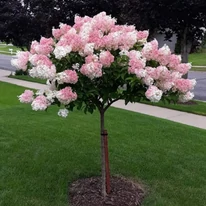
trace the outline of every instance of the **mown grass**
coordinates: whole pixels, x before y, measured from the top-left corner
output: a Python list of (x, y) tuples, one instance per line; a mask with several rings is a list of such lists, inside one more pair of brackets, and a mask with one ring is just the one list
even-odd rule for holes
[(192, 66), (191, 71), (198, 71), (205, 72), (206, 71), (206, 67), (193, 67)]
[(37, 83), (46, 84), (46, 80), (37, 78), (34, 78), (27, 75), (10, 75), (9, 78), (12, 78), (21, 80), (33, 82)]
[(199, 101), (195, 100), (193, 100), (191, 104), (184, 103), (186, 104), (180, 103), (175, 103), (177, 104), (164, 102), (161, 101), (157, 103), (153, 103), (148, 101), (142, 101), (141, 103), (147, 104), (160, 107), (176, 110), (191, 113), (206, 116), (206, 102)]
[[(16, 52), (21, 50), (21, 49), (12, 45), (8, 45), (0, 44), (0, 54), (3, 54), (12, 55), (16, 54)], [(12, 49), (12, 53), (10, 50), (8, 49)]]
[[(79, 111), (75, 111), (69, 115), (67, 119), (60, 118), (56, 115), (57, 111), (56, 107), (51, 108), (46, 112), (35, 112), (31, 110), (30, 105), (24, 105), (19, 103), (16, 96), (22, 93), (24, 88), (4, 83), (0, 83), (0, 206), (68, 206), (68, 187), (75, 179), (100, 175), (99, 116), (97, 112), (92, 115), (86, 115)], [(176, 123), (119, 109), (111, 108), (106, 114), (106, 127), (109, 132), (109, 143), (111, 170), (112, 175), (122, 175), (140, 182), (143, 184), (147, 194), (144, 201), (143, 206), (206, 206), (206, 137), (206, 131)]]
[(195, 66), (206, 66), (206, 52), (204, 53), (194, 53), (189, 55), (189, 62), (192, 62), (192, 65)]

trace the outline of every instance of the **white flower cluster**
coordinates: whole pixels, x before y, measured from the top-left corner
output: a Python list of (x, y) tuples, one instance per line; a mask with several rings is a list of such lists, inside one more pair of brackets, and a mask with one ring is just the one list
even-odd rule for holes
[(84, 50), (84, 54), (87, 55), (92, 55), (94, 51), (94, 48), (95, 44), (93, 43), (87, 43), (85, 46)]
[(72, 49), (71, 46), (56, 46), (53, 52), (54, 54), (57, 59), (61, 59), (71, 52)]
[(56, 98), (56, 91), (46, 90), (45, 89), (45, 93), (47, 100), (51, 103), (55, 102), (54, 101), (55, 96)]
[(55, 65), (52, 65), (51, 67), (44, 65), (37, 65), (39, 66), (34, 67), (30, 70), (29, 71), (29, 75), (34, 78), (37, 77), (37, 78), (46, 79), (53, 79), (55, 77), (56, 73), (56, 69)]
[(68, 115), (69, 111), (66, 109), (61, 109), (58, 111), (58, 115), (61, 117), (62, 117), (66, 118)]
[(194, 93), (190, 92), (185, 93), (187, 94), (181, 94), (179, 97), (179, 101), (185, 103), (183, 102), (188, 102), (188, 101), (193, 99), (194, 95)]

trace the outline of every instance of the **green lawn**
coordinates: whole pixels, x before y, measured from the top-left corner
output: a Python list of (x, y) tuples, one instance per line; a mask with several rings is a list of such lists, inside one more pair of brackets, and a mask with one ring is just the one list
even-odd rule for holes
[(206, 52), (202, 52), (204, 53), (194, 53), (189, 55), (189, 62), (192, 62), (192, 65), (195, 66), (205, 66), (205, 67), (192, 67), (192, 69), (190, 70), (195, 71), (204, 71), (204, 72), (206, 71)]
[(33, 82), (44, 84), (46, 84), (46, 80), (41, 79), (37, 78), (33, 78), (27, 75), (14, 75), (16, 76), (10, 75), (9, 77), (11, 78), (23, 80)]
[(204, 53), (194, 53), (189, 55), (189, 62), (192, 62), (192, 65), (197, 66), (206, 66), (206, 52)]
[[(15, 53), (19, 50), (21, 50), (21, 49), (17, 47), (10, 45), (12, 46), (8, 45), (4, 45), (0, 44), (0, 54), (4, 54), (11, 55), (17, 54)], [(12, 54), (11, 53), (9, 50), (9, 49), (13, 49)]]
[(191, 71), (196, 71), (205, 72), (206, 71), (206, 67), (192, 67)]
[[(67, 119), (60, 118), (56, 114), (58, 108), (54, 107), (45, 112), (35, 112), (31, 110), (30, 105), (19, 104), (16, 96), (23, 92), (24, 88), (4, 83), (0, 83), (0, 195), (0, 206), (67, 206), (68, 192), (68, 185), (76, 179), (81, 178), (100, 175), (99, 117), (98, 113), (91, 114), (86, 115), (82, 112), (76, 111), (70, 114)], [(138, 181), (142, 183), (148, 193), (142, 206), (206, 206), (206, 131), (199, 129), (164, 120), (119, 109), (111, 108), (106, 115), (106, 127), (109, 132), (109, 140), (111, 167), (111, 173), (114, 175), (121, 175)]]
[(140, 103), (148, 104), (150, 105), (162, 107), (176, 110), (180, 111), (187, 112), (200, 115), (206, 116), (206, 102), (205, 102), (194, 100), (194, 104), (178, 104), (180, 103), (176, 104), (172, 104), (174, 103), (168, 104), (170, 103), (164, 103), (161, 101), (157, 103), (153, 103), (148, 101), (143, 101)]

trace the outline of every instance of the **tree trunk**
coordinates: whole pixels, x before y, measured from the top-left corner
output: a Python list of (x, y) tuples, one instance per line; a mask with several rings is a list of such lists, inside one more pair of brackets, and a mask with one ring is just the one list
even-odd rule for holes
[(102, 179), (102, 194), (105, 199), (106, 195), (110, 193), (110, 179), (109, 164), (108, 151), (107, 136), (107, 132), (104, 128), (104, 115), (105, 111), (102, 109), (100, 112), (100, 122), (101, 140), (101, 161)]
[[(189, 28), (185, 27), (182, 38), (181, 39), (181, 53), (182, 63), (188, 63), (188, 53), (189, 55), (187, 44), (187, 35), (188, 29)], [(187, 79), (188, 77), (188, 73), (184, 75), (183, 74), (183, 78)]]

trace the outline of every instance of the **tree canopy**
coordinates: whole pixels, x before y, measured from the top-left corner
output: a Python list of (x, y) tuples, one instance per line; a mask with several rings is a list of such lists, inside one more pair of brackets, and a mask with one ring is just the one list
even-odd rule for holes
[(91, 0), (80, 1), (72, 0), (67, 1), (63, 0), (26, 0), (22, 1), (18, 0), (13, 0), (9, 1), (3, 0), (0, 3), (0, 40), (8, 43), (12, 43), (15, 45), (23, 48), (25, 45), (28, 49), (30, 44), (32, 40), (39, 40), (43, 36), (51, 36), (51, 28), (58, 26), (60, 22), (70, 24), (73, 22), (75, 14), (84, 15), (94, 15), (100, 11), (104, 10), (110, 13), (114, 7), (110, 2), (106, 0), (102, 0), (98, 2)]
[(129, 8), (130, 13), (129, 17), (126, 16), (128, 19), (137, 22), (137, 27), (143, 29), (158, 30), (165, 34), (165, 38), (168, 39), (173, 35), (171, 34), (176, 34), (181, 43), (181, 52), (184, 63), (188, 61), (188, 54), (191, 48), (191, 43), (197, 40), (202, 39), (204, 27), (206, 27), (206, 0), (177, 0), (173, 1), (167, 0), (145, 0), (147, 1), (134, 0), (130, 1), (131, 5), (130, 10)]
[(206, 0), (177, 0), (173, 1), (167, 0), (147, 0), (143, 1), (139, 0), (98, 0), (80, 0), (29, 0), (17, 1), (13, 0), (9, 1), (3, 0), (0, 3), (0, 39), (3, 41), (10, 42), (18, 46), (28, 46), (34, 39), (39, 40), (42, 35), (47, 37), (51, 35), (51, 28), (59, 26), (59, 22), (70, 24), (73, 22), (75, 14), (82, 16), (87, 15), (92, 16), (102, 11), (104, 11), (116, 18), (120, 24), (134, 24), (138, 30), (149, 29), (151, 34), (156, 30), (163, 32), (168, 40), (172, 34), (176, 34), (181, 44), (183, 61), (187, 63), (187, 54), (189, 51), (191, 42), (202, 38), (203, 30), (199, 28), (206, 27)]

